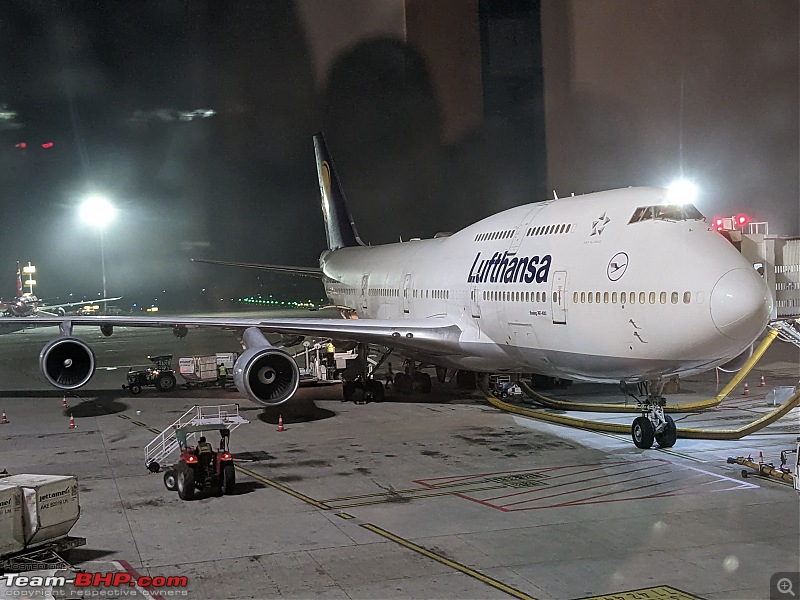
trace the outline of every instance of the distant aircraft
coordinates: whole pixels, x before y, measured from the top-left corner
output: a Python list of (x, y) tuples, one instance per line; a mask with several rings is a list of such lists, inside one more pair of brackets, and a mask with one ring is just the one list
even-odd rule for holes
[(3, 311), (7, 316), (18, 317), (26, 317), (35, 315), (62, 316), (66, 315), (66, 310), (74, 307), (91, 304), (114, 301), (121, 299), (121, 297), (91, 300), (51, 305), (45, 305), (38, 297), (31, 293), (25, 293), (23, 289), (20, 266), (20, 262), (17, 260), (17, 289), (16, 296), (13, 300), (9, 301), (0, 300), (0, 311)]
[(345, 399), (382, 399), (383, 384), (372, 376), (366, 360), (370, 348), (381, 349), (383, 362), (391, 351), (411, 361), (409, 375), (419, 389), (430, 390), (430, 376), (418, 367), (429, 365), (459, 371), (457, 379), (474, 381), (474, 373), (533, 373), (556, 378), (615, 383), (649, 382), (650, 393), (631, 431), (638, 447), (672, 446), (676, 439), (676, 424), (663, 412), (662, 383), (672, 377), (696, 374), (750, 355), (752, 345), (768, 324), (774, 300), (765, 282), (737, 250), (708, 224), (693, 204), (671, 205), (665, 189), (629, 188), (550, 200), (504, 210), (448, 236), (368, 247), (359, 238), (321, 133), (313, 137), (328, 248), (321, 254), (319, 268), (228, 263), (321, 278), (331, 303), (341, 308), (346, 319), (295, 318), (71, 317), (67, 319), (37, 319), (41, 323), (60, 324), (61, 334), (42, 349), (39, 363), (45, 376), (55, 387), (74, 390), (91, 379), (96, 363), (90, 346), (71, 335), (74, 325), (99, 325), (106, 336), (117, 326), (171, 327), (181, 337), (191, 328), (205, 326), (241, 329), (244, 348), (233, 369), (238, 391), (260, 405), (275, 406), (291, 400), (299, 384), (298, 366), (285, 350), (270, 345), (263, 333), (322, 336), (358, 344), (360, 372), (343, 385)]

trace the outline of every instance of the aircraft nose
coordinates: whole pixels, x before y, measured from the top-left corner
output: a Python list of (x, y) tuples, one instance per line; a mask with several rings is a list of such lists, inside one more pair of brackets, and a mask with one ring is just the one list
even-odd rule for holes
[(724, 336), (737, 341), (754, 341), (767, 325), (772, 311), (772, 297), (765, 282), (753, 268), (737, 268), (726, 273), (716, 284), (711, 292), (710, 307), (711, 317), (716, 327)]

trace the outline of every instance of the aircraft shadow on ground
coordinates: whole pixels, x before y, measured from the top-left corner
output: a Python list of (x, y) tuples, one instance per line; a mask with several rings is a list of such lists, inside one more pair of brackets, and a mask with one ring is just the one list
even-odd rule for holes
[(100, 397), (107, 398), (115, 398), (120, 396), (120, 390), (116, 389), (106, 390), (93, 390), (85, 392), (81, 395), (56, 389), (50, 389), (40, 390), (0, 390), (0, 397), (6, 398), (9, 397), (47, 398), (56, 397), (60, 398), (65, 397), (69, 400), (84, 400), (88, 397), (96, 398)]
[(62, 556), (72, 564), (78, 564), (86, 562), (98, 560), (111, 555), (115, 554), (115, 551), (109, 550), (104, 550), (81, 547), (71, 549), (62, 553)]
[(89, 400), (85, 400), (75, 405), (71, 405), (63, 411), (65, 415), (71, 415), (76, 418), (95, 417), (111, 415), (124, 412), (129, 407), (127, 404), (111, 399), (93, 399)]
[(281, 417), (284, 425), (317, 421), (333, 417), (337, 414), (333, 411), (319, 407), (311, 400), (302, 399), (297, 401), (291, 401), (284, 405), (273, 407), (267, 407), (263, 408), (258, 416), (259, 420), (268, 424), (277, 425)]

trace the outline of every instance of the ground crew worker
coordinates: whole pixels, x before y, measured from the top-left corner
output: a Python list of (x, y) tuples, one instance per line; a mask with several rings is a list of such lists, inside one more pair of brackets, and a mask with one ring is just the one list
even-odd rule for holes
[(227, 380), (227, 369), (223, 363), (219, 363), (218, 368), (218, 378), (220, 386), (223, 390), (226, 386)]
[(207, 468), (211, 460), (213, 452), (213, 448), (211, 444), (207, 442), (205, 437), (201, 436), (198, 441), (197, 450), (198, 457), (200, 465), (204, 468)]
[(388, 362), (388, 369), (386, 375), (386, 381), (385, 388), (388, 389), (390, 388), (394, 381), (394, 375), (391, 362)]
[(328, 366), (335, 368), (335, 360), (334, 356), (335, 352), (335, 347), (333, 343), (329, 341), (327, 344), (326, 349), (327, 358)]

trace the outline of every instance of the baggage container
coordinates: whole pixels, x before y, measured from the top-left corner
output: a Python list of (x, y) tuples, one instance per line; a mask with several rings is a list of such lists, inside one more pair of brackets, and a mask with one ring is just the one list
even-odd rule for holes
[(217, 363), (217, 359), (215, 355), (197, 356), (179, 358), (179, 371), (186, 381), (192, 383), (198, 383), (213, 382), (218, 379)]
[(80, 514), (77, 478), (71, 476), (29, 474), (21, 474), (8, 477), (2, 480), (3, 485), (13, 485), (20, 488), (23, 496), (22, 509), (22, 517), (24, 537), (24, 543), (26, 547), (42, 544), (67, 535), (78, 519)]
[(0, 556), (17, 552), (23, 549), (25, 545), (24, 540), (22, 505), (22, 491), (18, 486), (0, 483)]

